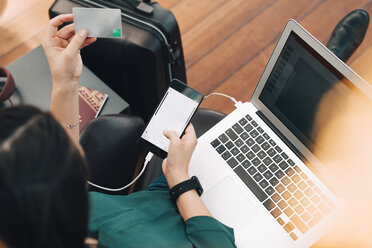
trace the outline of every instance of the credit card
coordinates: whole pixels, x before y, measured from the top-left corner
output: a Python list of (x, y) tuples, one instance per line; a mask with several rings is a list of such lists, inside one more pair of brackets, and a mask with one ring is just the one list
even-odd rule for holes
[(122, 30), (121, 11), (120, 9), (86, 8), (80, 8), (74, 7), (73, 9), (75, 29), (75, 33), (76, 32), (85, 28), (88, 32), (88, 37), (111, 38), (122, 38)]

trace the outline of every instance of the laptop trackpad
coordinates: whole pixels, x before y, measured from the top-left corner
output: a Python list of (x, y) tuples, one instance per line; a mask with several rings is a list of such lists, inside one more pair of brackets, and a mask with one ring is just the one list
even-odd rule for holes
[(244, 194), (234, 183), (229, 177), (227, 177), (221, 181), (207, 192), (202, 195), (202, 199), (214, 217), (223, 223), (237, 230), (243, 227), (256, 217), (258, 216), (258, 210)]

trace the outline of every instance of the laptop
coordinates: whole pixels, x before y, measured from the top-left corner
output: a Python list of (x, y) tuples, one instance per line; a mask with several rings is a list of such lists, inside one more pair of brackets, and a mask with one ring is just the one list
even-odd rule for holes
[[(235, 110), (198, 139), (198, 143), (190, 163), (189, 174), (198, 177), (204, 189), (202, 199), (214, 217), (223, 223), (234, 228), (237, 247), (309, 247), (330, 230), (345, 208), (345, 203), (337, 189), (339, 181), (321, 155), (325, 148), (315, 140), (314, 134), (331, 120), (317, 117), (317, 113), (325, 97), (331, 92), (341, 99), (346, 95), (351, 95), (356, 101), (367, 102), (372, 99), (371, 87), (346, 65), (295, 21), (289, 20), (284, 29), (250, 100), (237, 106)], [(342, 108), (332, 108), (332, 104), (322, 108), (323, 116), (332, 116), (331, 112)]]

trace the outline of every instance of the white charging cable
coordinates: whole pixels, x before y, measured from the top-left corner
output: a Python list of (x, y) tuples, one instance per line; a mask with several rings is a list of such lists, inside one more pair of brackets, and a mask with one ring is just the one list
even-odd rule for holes
[(89, 184), (103, 190), (115, 192), (123, 190), (129, 187), (139, 179), (145, 170), (149, 161), (152, 159), (153, 155), (154, 154), (150, 152), (146, 155), (143, 167), (141, 171), (135, 179), (133, 179), (133, 181), (125, 186), (120, 188), (110, 188), (101, 186), (91, 182), (92, 181), (87, 181), (88, 183)]
[(214, 95), (223, 96), (230, 99), (234, 104), (235, 107), (237, 108), (242, 105), (242, 102), (240, 101), (238, 101), (234, 98), (228, 95), (221, 93), (220, 93), (214, 92), (216, 93), (211, 93), (203, 98), (208, 98)]

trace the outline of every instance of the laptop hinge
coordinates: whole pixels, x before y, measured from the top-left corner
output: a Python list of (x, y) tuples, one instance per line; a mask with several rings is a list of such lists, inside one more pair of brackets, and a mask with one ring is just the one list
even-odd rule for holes
[(264, 115), (261, 111), (257, 111), (256, 114), (264, 121), (287, 146), (306, 164), (310, 163), (309, 162), (296, 147), (292, 144), (291, 143), (272, 123), (268, 118), (264, 116)]

